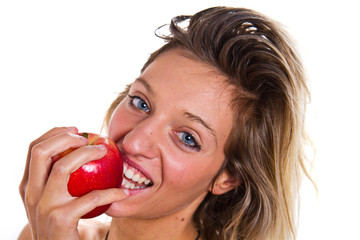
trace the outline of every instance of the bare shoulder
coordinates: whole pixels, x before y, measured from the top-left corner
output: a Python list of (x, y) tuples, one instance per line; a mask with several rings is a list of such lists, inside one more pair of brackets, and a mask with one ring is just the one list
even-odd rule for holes
[(96, 219), (81, 219), (79, 222), (78, 228), (80, 235), (81, 239), (88, 240), (86, 239), (97, 240), (101, 240), (105, 239), (106, 234), (110, 226), (110, 223), (103, 222)]
[[(94, 219), (83, 219), (79, 221), (79, 223), (78, 228), (81, 239), (86, 240), (101, 240), (105, 239), (106, 234), (110, 226), (110, 223), (108, 223)], [(20, 234), (18, 238), (18, 240), (31, 240), (32, 236), (30, 226), (28, 223), (23, 229)]]

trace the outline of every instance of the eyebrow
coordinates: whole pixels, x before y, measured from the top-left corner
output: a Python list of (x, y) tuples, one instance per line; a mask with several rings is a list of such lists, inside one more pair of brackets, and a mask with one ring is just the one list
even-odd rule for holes
[(208, 129), (211, 134), (212, 135), (214, 136), (216, 144), (217, 144), (217, 138), (215, 132), (210, 126), (209, 124), (205, 122), (202, 118), (196, 115), (189, 112), (185, 112), (184, 115), (187, 118), (193, 121), (195, 121), (199, 123), (205, 127), (207, 129)]
[(141, 83), (142, 83), (142, 84), (146, 89), (149, 93), (154, 94), (154, 92), (150, 85), (149, 84), (146, 80), (140, 77), (135, 80), (136, 81), (137, 81)]
[[(202, 118), (192, 113), (186, 111), (184, 114), (185, 118), (186, 118), (199, 123), (209, 130), (210, 134), (214, 137), (216, 145), (217, 145), (217, 138), (215, 132), (210, 126), (209, 124), (205, 122)], [(144, 78), (139, 77), (134, 81), (137, 81), (141, 83), (146, 89), (149, 93), (154, 94), (154, 92), (153, 90), (149, 84)]]

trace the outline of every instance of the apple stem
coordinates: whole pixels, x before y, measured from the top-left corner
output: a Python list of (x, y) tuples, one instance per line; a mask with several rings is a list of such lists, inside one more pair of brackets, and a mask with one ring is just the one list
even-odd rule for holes
[(89, 134), (85, 132), (86, 133), (81, 133), (81, 137), (82, 136), (88, 139), (88, 136)]

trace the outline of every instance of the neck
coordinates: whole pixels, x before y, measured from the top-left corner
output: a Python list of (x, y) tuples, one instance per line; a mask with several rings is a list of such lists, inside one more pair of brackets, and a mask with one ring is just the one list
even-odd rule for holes
[(203, 196), (190, 204), (186, 207), (167, 215), (150, 218), (133, 217), (113, 218), (110, 226), (110, 230), (108, 240), (146, 240), (150, 239), (165, 240), (193, 240), (197, 238), (198, 233), (192, 220), (193, 214), (205, 196)]
[(197, 232), (190, 218), (181, 217), (173, 216), (164, 217), (155, 219), (144, 219), (122, 218), (113, 218), (110, 228), (110, 232), (108, 240), (122, 239), (127, 240), (129, 239), (134, 240), (142, 240), (155, 239), (159, 240), (166, 239), (192, 240), (196, 238)]
[(192, 219), (194, 213), (206, 195), (206, 192), (195, 200), (188, 204), (186, 206), (166, 215), (157, 216), (153, 215), (153, 217), (148, 216), (147, 218), (137, 216), (119, 217), (120, 218), (113, 217), (110, 226), (108, 240), (146, 240), (150, 239), (165, 240), (195, 240), (198, 234)]

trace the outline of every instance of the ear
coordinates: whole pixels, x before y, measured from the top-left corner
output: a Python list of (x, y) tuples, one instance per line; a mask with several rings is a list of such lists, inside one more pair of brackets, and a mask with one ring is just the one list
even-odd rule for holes
[(220, 195), (232, 190), (238, 186), (238, 185), (242, 182), (229, 174), (227, 170), (223, 170), (220, 174), (215, 181), (214, 185), (209, 187), (209, 191), (213, 194), (216, 195)]

